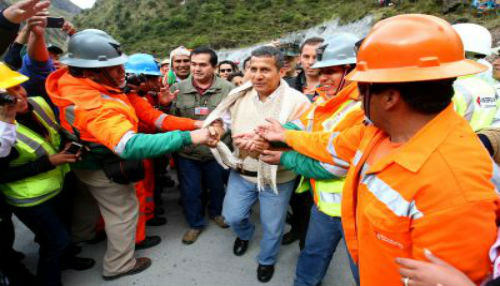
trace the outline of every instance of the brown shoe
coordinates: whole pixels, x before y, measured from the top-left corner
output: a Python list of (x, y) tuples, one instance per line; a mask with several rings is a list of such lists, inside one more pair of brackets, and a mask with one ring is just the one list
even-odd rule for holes
[(219, 227), (223, 228), (227, 228), (230, 226), (226, 224), (223, 216), (215, 216), (217, 217), (213, 217), (212, 219)]
[(185, 244), (191, 244), (195, 242), (201, 233), (201, 229), (189, 229), (184, 235), (182, 239), (182, 242)]
[(103, 276), (103, 279), (107, 281), (117, 279), (123, 276), (129, 275), (133, 275), (141, 272), (145, 270), (151, 266), (152, 262), (150, 258), (144, 257), (139, 257), (141, 258), (136, 258), (136, 263), (133, 268), (126, 272), (111, 276)]

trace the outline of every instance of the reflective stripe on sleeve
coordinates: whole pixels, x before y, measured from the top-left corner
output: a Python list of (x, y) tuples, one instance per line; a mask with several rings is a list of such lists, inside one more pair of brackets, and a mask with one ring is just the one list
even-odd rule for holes
[(156, 119), (155, 124), (156, 128), (161, 130), (162, 128), (163, 122), (164, 120), (168, 115), (164, 113), (162, 114)]
[(338, 178), (341, 178), (346, 176), (348, 169), (343, 167), (339, 167), (339, 166), (326, 163), (322, 162), (320, 162), (320, 165), (327, 171), (331, 174)]
[(136, 135), (136, 132), (132, 131), (127, 131), (122, 137), (117, 145), (115, 146), (114, 151), (116, 153), (119, 155), (122, 155), (126, 147), (127, 142), (134, 136)]

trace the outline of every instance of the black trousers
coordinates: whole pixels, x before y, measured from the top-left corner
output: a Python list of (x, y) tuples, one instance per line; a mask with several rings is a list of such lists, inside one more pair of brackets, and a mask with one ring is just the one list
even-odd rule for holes
[(305, 245), (305, 240), (307, 232), (310, 215), (310, 210), (313, 204), (312, 192), (308, 191), (303, 193), (293, 193), (289, 203), (291, 207), (292, 211), (292, 216), (290, 217), (291, 231), (297, 235), (300, 239), (299, 246), (302, 251)]

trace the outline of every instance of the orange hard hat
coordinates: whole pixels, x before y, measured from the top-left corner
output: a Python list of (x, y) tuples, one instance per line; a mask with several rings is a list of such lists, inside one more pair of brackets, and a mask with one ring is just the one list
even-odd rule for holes
[(487, 67), (473, 61), (465, 59), (464, 47), (458, 34), (447, 21), (431, 15), (413, 14), (405, 14), (392, 17), (381, 21), (376, 24), (365, 39), (358, 52), (356, 69), (347, 76), (347, 80), (362, 82), (383, 83), (425, 81), (452, 78), (486, 71)]

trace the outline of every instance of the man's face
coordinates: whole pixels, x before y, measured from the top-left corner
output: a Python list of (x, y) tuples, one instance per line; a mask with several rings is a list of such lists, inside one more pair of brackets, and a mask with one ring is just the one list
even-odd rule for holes
[(213, 77), (215, 69), (210, 62), (210, 54), (198, 54), (192, 55), (191, 60), (191, 72), (192, 76), (195, 81), (205, 83), (211, 80)]
[(61, 67), (61, 64), (59, 60), (60, 58), (60, 54), (51, 52), (49, 52), (49, 55), (53, 63), (55, 68), (58, 69)]
[(164, 75), (168, 73), (169, 71), (169, 66), (171, 65), (167, 64), (163, 64), (160, 68), (160, 72)]
[(119, 66), (108, 67), (100, 69), (100, 72), (95, 74), (93, 80), (97, 82), (101, 83), (114, 88), (122, 88), (124, 87), (126, 83), (125, 76), (125, 70), (124, 65), (117, 65)]
[(297, 57), (290, 56), (286, 56), (285, 59), (285, 63), (284, 67), (287, 76), (294, 76), (295, 71), (296, 69), (297, 61)]
[(16, 106), (16, 112), (21, 114), (25, 114), (29, 110), (28, 108), (27, 93), (25, 89), (20, 85), (18, 85), (7, 89), (7, 93), (12, 96), (16, 98), (17, 100), (15, 104)]
[(316, 50), (320, 45), (321, 44), (315, 44), (313, 45), (305, 45), (302, 50), (300, 57), (300, 62), (303, 68), (306, 75), (309, 76), (314, 76), (312, 77), (318, 76), (319, 72), (319, 70), (318, 69), (314, 69), (310, 68), (315, 64), (317, 55)]
[(227, 79), (229, 75), (233, 72), (232, 66), (229, 64), (223, 64), (219, 66), (219, 76), (224, 79)]
[(238, 87), (239, 86), (241, 86), (244, 82), (244, 78), (240, 76), (235, 76), (231, 81), (234, 85)]
[(500, 56), (493, 61), (493, 77), (498, 81), (500, 81)]
[(342, 80), (344, 73), (344, 66), (333, 66), (331, 67), (327, 67), (319, 69), (319, 80), (321, 87), (325, 91), (327, 96), (330, 97), (334, 96), (338, 92), (338, 88)]
[(189, 56), (185, 56), (183, 55), (181, 56), (176, 56), (173, 58), (173, 62), (172, 66), (173, 70), (177, 77), (184, 79), (188, 77), (190, 72), (190, 61)]
[(261, 95), (267, 96), (271, 94), (278, 87), (280, 82), (280, 78), (284, 75), (285, 71), (284, 69), (279, 70), (276, 65), (275, 59), (272, 57), (252, 57), (250, 67), (250, 79), (256, 91)]

